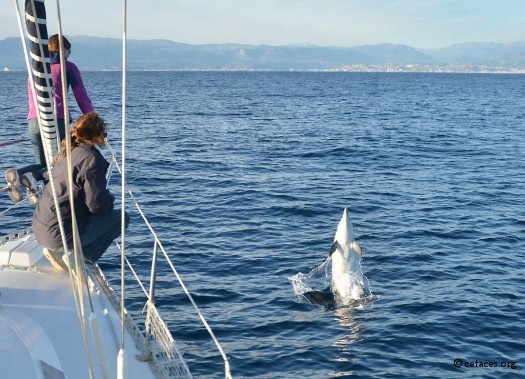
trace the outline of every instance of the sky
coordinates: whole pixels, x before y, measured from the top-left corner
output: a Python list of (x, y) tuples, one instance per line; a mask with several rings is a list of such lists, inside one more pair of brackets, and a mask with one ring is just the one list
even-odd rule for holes
[[(307, 45), (350, 47), (369, 44), (391, 43), (408, 45), (417, 48), (439, 48), (466, 42), (493, 42), (506, 43), (525, 40), (525, 0), (141, 0), (127, 0), (126, 37), (130, 39), (163, 39), (192, 44), (207, 44), (226, 43), (280, 45), (298, 44)], [(123, 38), (123, 0), (46, 0), (49, 34), (55, 34), (58, 29), (57, 3), (59, 4), (63, 35), (71, 36), (85, 35), (102, 37)], [(2, 10), (0, 14), (0, 40), (9, 37), (18, 37), (19, 33), (15, 2), (19, 1), (23, 9), (23, 0), (0, 0)]]

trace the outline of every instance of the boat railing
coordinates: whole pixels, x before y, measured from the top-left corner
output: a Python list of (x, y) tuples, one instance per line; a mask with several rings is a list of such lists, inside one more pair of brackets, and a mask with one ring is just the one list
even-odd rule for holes
[[(214, 333), (183, 281), (154, 229), (139, 204), (127, 183), (125, 187), (131, 201), (140, 215), (153, 240), (152, 257), (150, 276), (149, 281), (150, 285), (148, 289), (138, 275), (136, 270), (127, 257), (125, 259), (127, 265), (144, 294), (148, 300), (146, 306), (147, 313), (146, 318), (146, 337), (148, 340), (155, 338), (159, 344), (165, 351), (166, 358), (170, 359), (175, 355), (180, 354), (172, 338), (171, 334), (165, 325), (160, 316), (155, 305), (157, 274), (158, 271), (157, 266), (160, 254), (163, 256), (172, 273), (177, 279), (179, 284), (211, 338), (222, 358), (224, 363), (225, 379), (231, 379), (231, 375), (229, 363), (228, 359), (224, 351)], [(121, 169), (118, 163), (115, 152), (108, 142), (107, 147), (111, 154), (110, 166), (108, 170), (108, 178), (110, 178), (115, 168), (121, 175)]]
[[(150, 356), (141, 357), (145, 360), (154, 359), (159, 364), (163, 377), (172, 378), (181, 378), (191, 377), (191, 374), (171, 333), (159, 313), (155, 304), (158, 267), (159, 258), (162, 256), (179, 283), (180, 286), (211, 338), (223, 360), (225, 377), (227, 379), (232, 378), (228, 359), (213, 331), (184, 283), (157, 234), (145, 214), (127, 183), (125, 187), (132, 203), (140, 215), (145, 225), (149, 231), (150, 237), (153, 241), (151, 268), (149, 274), (149, 289), (140, 277), (130, 260), (125, 256), (125, 262), (136, 282), (143, 292), (147, 300), (144, 308), (146, 312), (144, 330), (147, 345), (145, 349)], [(92, 273), (106, 285), (105, 291), (109, 299), (113, 301), (116, 308), (119, 301), (109, 281), (96, 264)], [(108, 143), (108, 150), (112, 153), (108, 173), (108, 182), (115, 169), (121, 175), (121, 170), (115, 152)], [(11, 233), (0, 240), (0, 244), (31, 233), (31, 227), (20, 231)], [(24, 200), (1, 211), (0, 216), (17, 207), (30, 204), (25, 198)], [(137, 333), (143, 333), (133, 319), (126, 318), (129, 327)], [(22, 137), (19, 141), (11, 140), (9, 144), (25, 141)], [(0, 188), (0, 192), (6, 192), (7, 188)], [(121, 247), (117, 242), (117, 247), (120, 251)]]

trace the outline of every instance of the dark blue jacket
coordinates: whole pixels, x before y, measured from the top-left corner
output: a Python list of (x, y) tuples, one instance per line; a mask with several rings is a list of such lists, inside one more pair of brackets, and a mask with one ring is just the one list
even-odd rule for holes
[[(84, 232), (90, 214), (106, 214), (113, 209), (114, 196), (106, 189), (107, 183), (105, 175), (109, 165), (100, 152), (96, 147), (80, 144), (71, 151), (73, 183), (73, 193), (75, 212), (80, 236)], [(32, 223), (33, 231), (38, 242), (44, 246), (53, 249), (62, 247), (62, 241), (52, 193), (52, 187), (49, 182), (45, 187), (42, 197), (37, 204), (33, 217)], [(66, 159), (64, 158), (55, 164), (52, 173), (68, 245), (72, 240), (72, 219), (71, 210), (67, 188), (66, 173), (65, 169)]]

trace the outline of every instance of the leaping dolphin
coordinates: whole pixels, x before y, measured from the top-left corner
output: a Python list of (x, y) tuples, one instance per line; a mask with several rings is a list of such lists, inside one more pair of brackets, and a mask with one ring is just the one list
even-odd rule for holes
[(363, 297), (367, 288), (367, 281), (362, 272), (360, 261), (362, 253), (359, 244), (355, 241), (353, 227), (348, 215), (347, 207), (345, 208), (341, 219), (338, 225), (333, 244), (329, 252), (329, 257), (332, 261), (332, 269), (331, 288), (334, 295), (339, 303), (347, 304), (351, 301)]

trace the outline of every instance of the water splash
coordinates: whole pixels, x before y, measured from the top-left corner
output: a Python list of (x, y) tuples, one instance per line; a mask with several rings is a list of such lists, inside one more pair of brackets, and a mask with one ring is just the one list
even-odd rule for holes
[(331, 278), (332, 288), (335, 294), (334, 288), (338, 289), (336, 296), (339, 304), (348, 305), (354, 301), (372, 295), (370, 289), (368, 280), (364, 274), (363, 274), (361, 262), (361, 256), (357, 254), (352, 254), (350, 260), (350, 270), (343, 272), (339, 272), (337, 276)]
[(343, 298), (339, 296), (334, 295), (331, 284), (332, 280), (330, 266), (331, 268), (331, 259), (327, 258), (323, 263), (316, 267), (306, 274), (300, 272), (288, 278), (292, 285), (295, 295), (304, 300), (317, 304), (332, 306), (348, 306), (361, 299), (367, 299), (373, 297), (368, 280), (365, 275), (363, 275), (360, 261), (355, 263), (357, 269), (333, 279), (338, 282), (338, 287), (344, 286), (348, 287), (347, 296)]
[(315, 291), (320, 291), (325, 289), (330, 286), (330, 282), (328, 270), (329, 262), (330, 258), (327, 258), (322, 264), (316, 267), (307, 274), (300, 272), (288, 278), (292, 285), (295, 293), (297, 296), (301, 296), (308, 292)]

